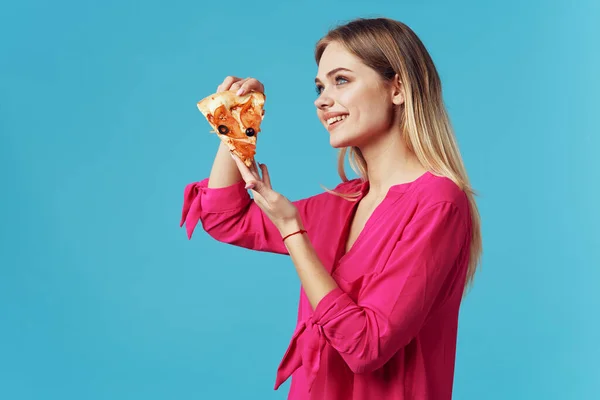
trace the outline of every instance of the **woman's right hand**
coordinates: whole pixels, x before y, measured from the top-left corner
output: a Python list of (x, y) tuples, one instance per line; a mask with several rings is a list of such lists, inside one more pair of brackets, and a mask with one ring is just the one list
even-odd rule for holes
[(236, 95), (242, 95), (247, 93), (253, 91), (264, 93), (264, 86), (261, 82), (256, 79), (252, 78), (246, 78), (244, 79), (233, 76), (227, 76), (224, 80), (217, 88), (217, 92), (220, 92), (230, 90), (236, 91)]

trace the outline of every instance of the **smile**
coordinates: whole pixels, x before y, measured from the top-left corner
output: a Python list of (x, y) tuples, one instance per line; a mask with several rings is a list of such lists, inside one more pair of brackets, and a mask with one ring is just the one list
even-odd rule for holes
[(345, 120), (348, 115), (343, 115), (339, 116), (330, 118), (326, 121), (328, 127), (336, 126), (340, 124), (341, 122), (341, 121)]

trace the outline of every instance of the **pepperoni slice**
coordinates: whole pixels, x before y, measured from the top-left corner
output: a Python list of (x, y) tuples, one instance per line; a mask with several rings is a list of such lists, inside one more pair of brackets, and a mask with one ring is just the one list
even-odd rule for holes
[(235, 141), (233, 144), (237, 151), (242, 154), (245, 158), (249, 159), (253, 158), (256, 152), (256, 146), (253, 144), (248, 143), (240, 141)]
[(227, 136), (234, 138), (244, 138), (246, 137), (245, 133), (241, 132), (239, 125), (235, 119), (224, 105), (220, 105), (215, 111), (211, 123), (219, 127), (219, 132), (221, 133), (227, 131), (220, 126), (226, 127), (228, 130)]
[(255, 134), (260, 131), (260, 124), (263, 118), (256, 111), (252, 103), (251, 99), (245, 103), (242, 107), (240, 114), (240, 119), (243, 125), (246, 129), (251, 128)]

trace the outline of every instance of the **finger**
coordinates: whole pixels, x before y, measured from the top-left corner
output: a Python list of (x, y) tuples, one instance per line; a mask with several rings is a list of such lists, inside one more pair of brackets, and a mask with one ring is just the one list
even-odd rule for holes
[(235, 82), (240, 79), (240, 78), (233, 76), (227, 76), (219, 86), (217, 90), (219, 92), (229, 90), (230, 86)]
[(247, 185), (255, 185), (256, 182), (260, 181), (260, 178), (253, 173), (250, 168), (245, 165), (238, 156), (231, 152), (232, 159), (233, 158), (240, 173), (243, 179)]
[(264, 183), (259, 176), (254, 173), (250, 168), (245, 165), (237, 155), (231, 153), (238, 168), (242, 177), (246, 183), (246, 189), (250, 189), (257, 193), (261, 195), (263, 199), (267, 199), (272, 197), (273, 191), (268, 187)]
[(237, 81), (241, 79), (240, 78), (233, 76), (227, 76), (222, 83), (218, 86), (217, 91), (218, 92), (220, 92), (229, 90), (232, 84)]
[(236, 81), (230, 86), (229, 90), (234, 91), (239, 91), (240, 87), (249, 79), (247, 78), (245, 79), (241, 79)]
[(266, 199), (270, 198), (272, 190), (265, 185), (262, 181), (258, 180), (254, 180), (246, 185), (246, 188), (252, 190), (252, 191), (256, 196), (256, 194), (260, 195), (262, 199), (265, 199), (265, 204), (268, 204), (268, 201)]
[(257, 167), (257, 162), (256, 160), (252, 160), (251, 166), (250, 169), (256, 177), (257, 177), (262, 180), (261, 175), (259, 172), (258, 165)]
[(237, 92), (236, 94), (238, 95), (242, 95), (252, 91), (256, 91), (259, 92), (264, 93), (264, 86), (261, 82), (254, 78), (248, 78), (241, 83), (240, 88)]
[(272, 186), (269, 173), (266, 165), (264, 164), (259, 164), (262, 174), (262, 179), (266, 186), (272, 189)]
[(253, 188), (252, 187), (251, 191), (254, 201), (258, 204), (261, 209), (265, 210), (269, 210), (270, 208), (269, 204), (261, 194)]

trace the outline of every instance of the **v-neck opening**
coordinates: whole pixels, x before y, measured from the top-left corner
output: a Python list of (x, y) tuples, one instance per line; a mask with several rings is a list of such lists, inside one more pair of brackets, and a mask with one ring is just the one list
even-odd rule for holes
[[(391, 186), (387, 193), (378, 205), (374, 209), (348, 251), (346, 251), (347, 242), (350, 235), (351, 228), (359, 205), (369, 191), (370, 185), (369, 180), (365, 181), (360, 184), (360, 195), (346, 215), (343, 230), (338, 245), (336, 257), (336, 265), (334, 269), (345, 259), (349, 257), (355, 250), (357, 245), (374, 223), (378, 221), (384, 215), (379, 211), (389, 199), (392, 192), (401, 195), (409, 191), (417, 183), (425, 179), (433, 176), (432, 172), (427, 171), (414, 180), (409, 182)], [(401, 196), (392, 202), (391, 206), (400, 200)]]
[[(367, 220), (356, 238), (348, 250), (346, 251), (347, 242), (350, 235), (351, 227), (357, 212), (358, 204), (355, 204), (347, 217), (345, 228), (340, 250), (339, 252), (338, 263), (347, 258), (355, 252), (358, 245), (362, 239), (368, 232), (376, 222), (380, 220), (384, 215), (381, 210), (389, 199), (389, 195), (385, 195), (387, 196), (377, 205)], [(400, 199), (395, 199), (391, 205), (392, 205)]]

